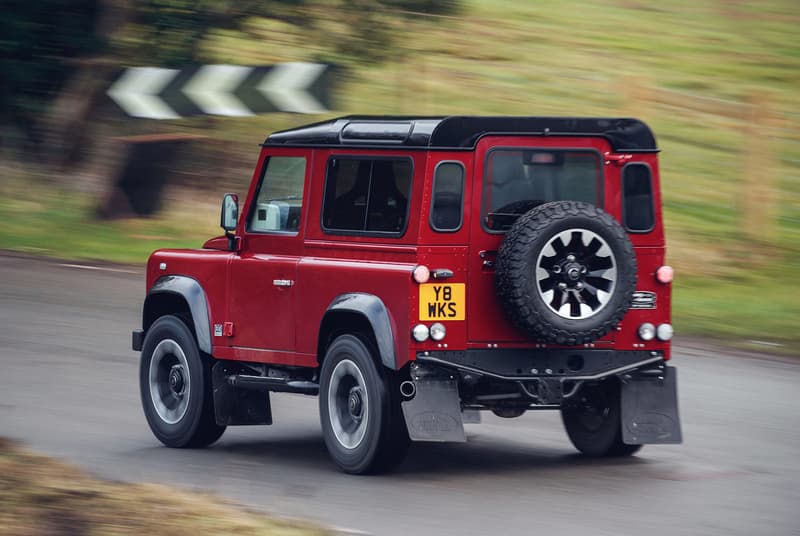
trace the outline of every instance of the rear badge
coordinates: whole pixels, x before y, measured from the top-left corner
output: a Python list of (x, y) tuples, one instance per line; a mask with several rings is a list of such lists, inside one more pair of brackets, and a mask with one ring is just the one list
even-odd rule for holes
[(633, 298), (631, 308), (634, 309), (656, 309), (656, 293), (648, 291), (635, 291), (633, 294)]

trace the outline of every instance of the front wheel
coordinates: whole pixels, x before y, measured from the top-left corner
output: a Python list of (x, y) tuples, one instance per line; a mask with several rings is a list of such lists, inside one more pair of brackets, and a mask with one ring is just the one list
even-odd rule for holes
[(372, 356), (371, 346), (366, 340), (353, 335), (342, 335), (335, 339), (326, 352), (322, 368), (319, 400), (320, 418), (325, 444), (334, 462), (347, 473), (358, 474), (382, 472), (399, 463), (405, 456), (409, 443), (407, 431), (400, 411), (399, 390), (394, 388), (390, 373), (379, 368)]
[(203, 447), (211, 444), (221, 436), (226, 427), (216, 424), (213, 404), (209, 363), (202, 358), (193, 335), (187, 325), (176, 316), (169, 315), (157, 319), (147, 332), (143, 345), (140, 364), (140, 393), (145, 416), (154, 435), (167, 447)]
[(577, 400), (566, 402), (561, 411), (563, 421), (567, 434), (576, 449), (587, 456), (596, 457), (611, 457), (632, 455), (640, 449), (642, 445), (630, 445), (623, 442), (620, 409), (620, 386), (617, 380), (606, 380), (598, 384), (585, 386), (576, 394)]

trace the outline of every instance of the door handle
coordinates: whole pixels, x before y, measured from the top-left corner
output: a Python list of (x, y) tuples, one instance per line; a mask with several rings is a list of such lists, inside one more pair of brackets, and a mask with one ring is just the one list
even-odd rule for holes
[(279, 287), (289, 287), (293, 286), (294, 282), (293, 280), (283, 279), (276, 279), (274, 280), (273, 281), (273, 285)]

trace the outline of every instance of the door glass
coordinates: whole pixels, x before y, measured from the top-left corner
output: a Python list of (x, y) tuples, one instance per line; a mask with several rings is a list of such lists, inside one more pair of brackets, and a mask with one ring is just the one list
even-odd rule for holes
[(250, 216), (248, 230), (258, 232), (296, 232), (299, 226), (302, 204), (306, 165), (306, 157), (295, 157), (273, 156), (268, 159), (258, 192), (255, 205)]

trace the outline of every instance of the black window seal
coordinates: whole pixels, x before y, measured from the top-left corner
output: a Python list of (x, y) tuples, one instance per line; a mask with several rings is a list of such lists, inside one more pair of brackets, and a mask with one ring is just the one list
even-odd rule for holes
[[(621, 213), (623, 225), (626, 231), (632, 234), (647, 234), (651, 232), (656, 228), (657, 222), (655, 202), (655, 194), (653, 186), (653, 174), (651, 166), (645, 162), (630, 162), (623, 165), (620, 175), (620, 179)], [(653, 218), (653, 222), (650, 228), (643, 230), (634, 230), (629, 227), (627, 221), (625, 191), (625, 182), (626, 170), (631, 166), (641, 166), (646, 168), (648, 173), (648, 179), (650, 187), (650, 201)]]
[[(455, 160), (444, 160), (437, 163), (434, 169), (432, 190), (430, 207), (429, 212), (429, 227), (436, 232), (443, 233), (455, 233), (462, 229), (464, 221), (464, 195), (466, 183), (466, 169), (462, 161)], [(456, 228), (448, 229), (440, 229), (435, 226), (433, 222), (433, 215), (435, 200), (436, 184), (438, 169), (444, 164), (456, 164), (462, 169), (462, 176), (460, 197), (461, 201), (461, 209), (459, 213), (459, 223)]]
[[(323, 194), (320, 213), (320, 227), (324, 234), (335, 236), (358, 236), (396, 238), (402, 238), (408, 229), (411, 203), (411, 199), (414, 189), (414, 160), (409, 156), (395, 156), (360, 154), (332, 154), (328, 156), (325, 165), (325, 172)], [(406, 206), (406, 213), (403, 228), (398, 232), (380, 231), (352, 230), (329, 229), (325, 226), (324, 221), (325, 208), (327, 199), (327, 194), (330, 164), (332, 159), (363, 160), (373, 161), (377, 160), (400, 161), (409, 161), (411, 168), (409, 189)]]
[(603, 154), (598, 149), (591, 147), (582, 148), (580, 147), (564, 147), (560, 146), (556, 147), (538, 146), (499, 146), (489, 148), (486, 152), (483, 165), (483, 174), (481, 178), (481, 200), (480, 223), (483, 230), (490, 234), (505, 234), (508, 230), (494, 230), (487, 228), (484, 218), (486, 207), (487, 198), (486, 194), (487, 184), (486, 179), (488, 171), (488, 163), (491, 152), (501, 150), (510, 151), (543, 150), (595, 153), (598, 157), (598, 162), (600, 166), (600, 173), (598, 178), (597, 193), (597, 197), (598, 203), (594, 205), (600, 208), (604, 208), (605, 192), (605, 168)]
[[(280, 236), (293, 237), (298, 236), (302, 227), (304, 209), (306, 204), (305, 201), (306, 193), (305, 182), (309, 167), (309, 155), (278, 155), (267, 155), (263, 163), (258, 184), (249, 208), (246, 221), (245, 230), (246, 234), (259, 235)], [(269, 162), (274, 157), (297, 158), (302, 158), (305, 162), (303, 185), (303, 193), (301, 201), (301, 217), (298, 223), (298, 229), (294, 231), (278, 230), (252, 230), (252, 218), (257, 206), (260, 193), (262, 188)]]

